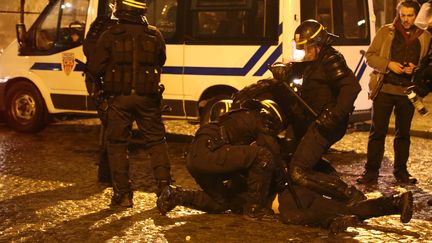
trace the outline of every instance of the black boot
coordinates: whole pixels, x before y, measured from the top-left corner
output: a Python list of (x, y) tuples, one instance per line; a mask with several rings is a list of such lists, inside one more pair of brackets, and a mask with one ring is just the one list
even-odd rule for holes
[(353, 215), (342, 215), (334, 218), (330, 223), (329, 227), (328, 227), (330, 232), (333, 234), (337, 234), (338, 233), (343, 232), (349, 227), (355, 226), (359, 224), (359, 220), (357, 216)]
[(156, 193), (157, 197), (159, 197), (164, 189), (169, 186), (171, 185), (171, 180), (167, 179), (159, 179), (161, 180), (157, 180), (157, 189)]
[(133, 193), (131, 192), (128, 193), (114, 194), (111, 199), (111, 203), (110, 206), (113, 207), (132, 207), (133, 205)]
[(361, 184), (375, 184), (379, 181), (378, 180), (379, 173), (375, 171), (370, 171), (366, 170), (362, 175), (361, 177), (357, 179), (357, 182)]
[(394, 172), (394, 174), (395, 178), (398, 183), (411, 184), (416, 184), (417, 180), (417, 179), (409, 174), (408, 171), (404, 170), (405, 171), (400, 171)]
[(262, 207), (260, 205), (254, 204), (246, 204), (243, 208), (243, 217), (248, 220), (257, 221), (255, 220), (268, 221), (277, 221), (277, 218), (272, 210), (268, 208)]
[(185, 196), (183, 194), (182, 196), (183, 189), (179, 187), (171, 186), (173, 185), (169, 185), (165, 187), (164, 187), (159, 196), (156, 203), (159, 211), (162, 215), (164, 215), (173, 209), (178, 205), (181, 205), (182, 201), (184, 201), (183, 197)]
[(393, 204), (399, 209), (400, 215), (400, 219), (402, 223), (407, 223), (411, 220), (413, 212), (413, 195), (411, 191), (409, 191), (404, 193), (399, 196), (395, 196), (393, 200)]

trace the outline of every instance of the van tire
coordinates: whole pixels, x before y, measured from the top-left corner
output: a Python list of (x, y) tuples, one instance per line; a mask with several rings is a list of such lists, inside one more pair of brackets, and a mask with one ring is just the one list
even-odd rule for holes
[(48, 114), (42, 96), (34, 85), (28, 82), (23, 81), (19, 81), (7, 90), (6, 97), (6, 104), (5, 121), (8, 126), (19, 132), (30, 133), (35, 133), (41, 131), (46, 125), (48, 121)]
[(225, 94), (221, 94), (207, 100), (207, 102), (205, 106), (201, 109), (200, 116), (200, 125), (202, 125), (206, 124), (210, 122), (210, 117), (211, 109), (215, 103), (221, 100), (225, 99), (229, 99), (231, 96), (232, 95)]

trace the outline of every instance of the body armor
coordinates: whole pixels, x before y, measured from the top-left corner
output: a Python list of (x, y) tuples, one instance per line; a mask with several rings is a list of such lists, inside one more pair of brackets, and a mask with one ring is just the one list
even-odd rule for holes
[(158, 55), (156, 31), (152, 26), (147, 27), (142, 25), (143, 32), (135, 32), (127, 31), (123, 25), (115, 25), (109, 32), (109, 38), (113, 39), (109, 44), (109, 48), (113, 54), (105, 74), (103, 81), (103, 88), (105, 92), (115, 95), (129, 95), (133, 93), (140, 95), (157, 95), (160, 79), (161, 68), (158, 64)]

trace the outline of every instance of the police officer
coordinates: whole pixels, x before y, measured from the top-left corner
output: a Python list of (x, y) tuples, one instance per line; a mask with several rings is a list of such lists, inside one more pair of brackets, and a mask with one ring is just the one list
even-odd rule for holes
[[(86, 72), (85, 82), (87, 90), (95, 105), (99, 118), (101, 121), (99, 146), (100, 146), (98, 166), (98, 181), (101, 183), (111, 183), (111, 178), (108, 160), (106, 134), (106, 121), (107, 101), (102, 89), (102, 81), (93, 77), (90, 73)], [(87, 66), (92, 62), (95, 56), (95, 51), (97, 46), (97, 42), (101, 34), (117, 23), (117, 20), (111, 18), (111, 10), (106, 14), (100, 14), (91, 25), (89, 30), (83, 43), (83, 52), (87, 59)]]
[(146, 22), (144, 15), (147, 9), (146, 4), (141, 0), (117, 0), (114, 15), (119, 19), (118, 23), (102, 34), (97, 43), (96, 51), (94, 59), (89, 65), (89, 71), (95, 77), (103, 77), (102, 88), (104, 92), (108, 97), (107, 124), (108, 158), (110, 167), (114, 193), (111, 202), (111, 206), (133, 207), (132, 199), (133, 195), (129, 179), (128, 142), (131, 135), (132, 122), (136, 121), (138, 128), (142, 133), (142, 143), (148, 147), (154, 176), (158, 185), (158, 193), (166, 186), (170, 184), (170, 165), (165, 138), (165, 129), (161, 119), (161, 113), (160, 104), (161, 98), (159, 85), (161, 69), (166, 60), (166, 52), (164, 39), (157, 29)]
[(363, 200), (365, 196), (353, 186), (349, 186), (338, 177), (313, 170), (325, 152), (335, 143), (345, 135), (348, 124), (350, 114), (354, 109), (353, 105), (361, 88), (353, 73), (348, 67), (343, 56), (331, 46), (335, 39), (334, 35), (326, 31), (323, 25), (314, 20), (306, 20), (296, 28), (294, 39), (297, 49), (303, 50), (305, 54), (303, 60), (307, 65), (303, 72), (303, 82), (299, 89), (300, 96), (318, 116), (312, 116), (309, 112), (304, 116), (296, 116), (293, 125), (296, 136), (299, 142), (290, 162), (290, 173), (293, 181), (297, 184), (342, 201), (353, 203)]
[[(249, 100), (242, 108), (233, 110), (220, 116), (215, 121), (202, 126), (198, 130), (188, 152), (187, 163), (187, 168), (189, 172), (203, 191), (187, 191), (180, 188), (170, 187), (165, 188), (157, 201), (158, 210), (164, 215), (178, 205), (188, 206), (208, 212), (218, 213), (230, 210), (236, 213), (241, 213), (248, 219), (260, 219), (269, 216), (265, 206), (270, 183), (274, 169), (280, 161), (280, 150), (276, 136), (284, 126), (283, 114), (280, 114), (277, 104), (269, 100), (259, 101)], [(237, 182), (245, 180), (244, 184)]]

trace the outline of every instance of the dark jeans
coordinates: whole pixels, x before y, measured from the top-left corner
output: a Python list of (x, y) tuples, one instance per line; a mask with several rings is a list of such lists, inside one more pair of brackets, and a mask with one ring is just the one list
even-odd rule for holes
[(415, 109), (406, 96), (393, 95), (380, 92), (373, 102), (372, 119), (372, 124), (370, 130), (367, 150), (367, 162), (365, 168), (368, 172), (375, 172), (377, 173), (381, 165), (384, 153), (385, 140), (388, 129), (390, 117), (394, 108), (395, 120), (394, 154), (394, 173), (401, 172), (405, 172), (407, 168), (406, 164), (409, 156), (410, 140), (410, 133), (411, 123)]

